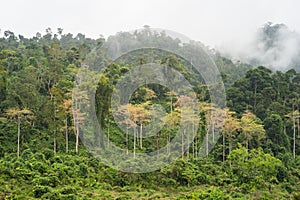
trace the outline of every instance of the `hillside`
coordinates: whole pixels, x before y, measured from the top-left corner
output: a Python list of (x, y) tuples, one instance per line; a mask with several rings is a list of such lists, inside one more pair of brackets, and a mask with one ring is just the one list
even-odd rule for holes
[[(284, 71), (273, 71), (267, 66), (257, 66), (233, 61), (197, 42), (184, 43), (163, 33), (149, 31), (148, 26), (139, 32), (129, 33), (123, 32), (109, 38), (90, 39), (81, 34), (73, 35), (60, 29), (55, 34), (50, 28), (45, 35), (37, 33), (35, 37), (27, 38), (9, 31), (4, 31), (4, 37), (0, 38), (0, 199), (300, 199), (300, 73), (295, 69)], [(205, 78), (197, 69), (195, 63), (209, 54), (213, 60), (204, 60), (204, 67), (208, 63), (215, 63), (220, 76), (215, 79), (223, 81), (221, 86), (207, 83)], [(227, 103), (214, 101), (211, 96), (212, 92), (221, 93), (224, 84)], [(173, 52), (158, 48), (142, 48), (143, 44), (147, 47), (153, 44), (177, 50)], [(193, 59), (186, 60), (184, 52), (195, 52)], [(127, 54), (117, 54), (132, 49), (134, 45), (141, 47)], [(174, 89), (155, 83), (156, 78)], [(150, 77), (146, 82), (141, 76), (141, 71)], [(151, 159), (140, 159), (140, 155), (152, 155)], [(97, 125), (89, 122), (95, 113)], [(145, 83), (137, 88), (133, 87), (137, 82)], [(104, 129), (100, 132), (93, 131), (99, 126)], [(148, 72), (155, 68), (161, 69), (154, 73)], [(121, 94), (130, 94), (128, 98), (113, 93)], [(132, 173), (131, 169), (138, 169), (137, 173)], [(117, 82), (125, 83), (118, 88)], [(214, 70), (208, 67), (201, 70)], [(121, 149), (118, 155), (116, 149)]]

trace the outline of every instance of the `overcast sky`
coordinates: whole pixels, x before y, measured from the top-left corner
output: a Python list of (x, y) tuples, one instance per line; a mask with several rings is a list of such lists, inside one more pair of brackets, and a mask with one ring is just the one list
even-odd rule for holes
[(300, 1), (296, 0), (251, 0), (247, 1), (239, 0), (207, 0), (205, 1), (197, 0), (90, 0), (9, 0), (1, 2), (0, 19), (0, 27), (2, 31), (9, 30), (27, 36), (33, 36), (36, 32), (40, 32), (44, 33), (46, 28), (50, 27), (54, 30), (59, 27), (63, 28), (65, 32), (70, 32), (75, 34), (79, 32), (83, 33), (90, 37), (97, 37), (101, 34), (106, 37), (120, 31), (124, 31), (138, 29), (146, 24), (154, 28), (160, 28), (172, 30), (185, 35), (194, 40), (200, 41), (212, 47), (235, 40), (241, 40), (248, 37), (252, 34), (267, 21), (271, 21), (275, 23), (285, 23), (291, 29), (300, 32)]

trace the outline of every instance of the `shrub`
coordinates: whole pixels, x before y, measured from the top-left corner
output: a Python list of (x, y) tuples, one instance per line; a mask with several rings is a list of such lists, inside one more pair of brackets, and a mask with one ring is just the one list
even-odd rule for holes
[(124, 194), (122, 195), (120, 195), (120, 196), (115, 199), (117, 200), (128, 200), (133, 199), (129, 196)]
[(46, 162), (46, 158), (44, 154), (42, 153), (35, 153), (33, 156), (33, 158), (37, 160), (42, 162)]
[(34, 179), (33, 182), (33, 183), (37, 185), (48, 186), (55, 187), (59, 184), (59, 180), (55, 175), (51, 175), (47, 177), (39, 177)]
[(86, 177), (88, 173), (88, 167), (84, 164), (81, 163), (79, 166), (78, 173), (79, 176)]
[(21, 158), (24, 160), (28, 160), (32, 158), (33, 154), (30, 149), (27, 149), (23, 151), (21, 155)]
[(63, 194), (77, 194), (77, 192), (76, 188), (70, 187), (66, 187), (62, 189), (61, 189), (60, 193)]
[(43, 196), (45, 194), (49, 192), (50, 192), (50, 190), (48, 186), (35, 186), (33, 191), (34, 195), (35, 198), (39, 198)]
[(60, 196), (60, 200), (75, 200), (78, 198), (73, 194), (68, 194), (66, 195), (62, 195)]
[(46, 148), (45, 150), (44, 148), (43, 154), (44, 154), (46, 159), (48, 160), (54, 156), (54, 154), (53, 150), (52, 150), (48, 148)]

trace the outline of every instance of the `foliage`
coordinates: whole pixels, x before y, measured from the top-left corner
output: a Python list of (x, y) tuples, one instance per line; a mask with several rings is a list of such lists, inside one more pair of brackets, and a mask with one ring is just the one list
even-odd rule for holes
[[(163, 33), (153, 33), (145, 26), (142, 31), (133, 33), (120, 33), (107, 39), (91, 39), (80, 33), (75, 36), (60, 29), (54, 34), (49, 27), (44, 35), (37, 33), (33, 38), (17, 37), (12, 31), (4, 31), (4, 37), (0, 39), (0, 199), (167, 199), (299, 199), (300, 163), (299, 111), (300, 107), (300, 73), (294, 70), (273, 72), (265, 66), (254, 67), (240, 62), (234, 62), (205, 47), (212, 56), (222, 74), (227, 90), (228, 109), (224, 107), (226, 114), (224, 127), (218, 127), (219, 116), (215, 116), (216, 122), (211, 121), (210, 110), (218, 110), (210, 102), (209, 93), (201, 75), (197, 74), (192, 65), (178, 56), (160, 50), (146, 49), (122, 56), (114, 62), (107, 60), (101, 46), (119, 41), (129, 48), (136, 40), (140, 43), (154, 42), (189, 52), (195, 47), (189, 44), (181, 45), (179, 40), (167, 36)], [(87, 106), (88, 93), (82, 92), (72, 98), (75, 76), (79, 70), (92, 77), (81, 85), (85, 88), (90, 88), (96, 82), (95, 108), (99, 123), (104, 127), (104, 133), (108, 139), (108, 144), (112, 143), (135, 154), (152, 152), (170, 143), (178, 131), (181, 135), (182, 140), (178, 147), (182, 147), (182, 156), (164, 168), (150, 173), (133, 174), (122, 172), (104, 165), (89, 154), (80, 141), (87, 139), (104, 146), (103, 135), (94, 134), (94, 138), (86, 138), (79, 125), (86, 123), (81, 105)], [(119, 127), (112, 114), (111, 96), (116, 83), (132, 68), (150, 62), (173, 68), (182, 74), (191, 84), (199, 101), (199, 112), (181, 119), (181, 114), (187, 112), (178, 106), (183, 102), (192, 103), (188, 96), (179, 96), (173, 91), (163, 86), (147, 83), (135, 91), (128, 104), (119, 106), (117, 115), (128, 132), (124, 133)], [(152, 130), (162, 123), (167, 124), (151, 137), (142, 138), (147, 132), (145, 127), (150, 125)], [(216, 134), (222, 134), (212, 152), (208, 155), (208, 148)], [(100, 76), (94, 71), (97, 64), (109, 65)], [(95, 66), (85, 66), (83, 61), (96, 53), (94, 60)], [(208, 124), (214, 125), (222, 131), (210, 133)], [(198, 132), (194, 130), (196, 117), (200, 119)], [(165, 154), (169, 155), (171, 150), (166, 147)], [(181, 120), (184, 128), (180, 130), (179, 125)], [(128, 80), (128, 84), (134, 84), (134, 80)], [(158, 110), (166, 111), (164, 116)], [(168, 77), (170, 73), (162, 72)], [(111, 146), (107, 145), (108, 153)], [(125, 115), (128, 109), (129, 116)]]

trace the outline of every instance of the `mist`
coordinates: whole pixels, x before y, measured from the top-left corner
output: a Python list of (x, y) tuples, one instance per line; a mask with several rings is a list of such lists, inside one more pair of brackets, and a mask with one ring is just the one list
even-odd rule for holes
[(274, 70), (278, 70), (285, 71), (293, 68), (299, 71), (300, 69), (300, 35), (298, 32), (290, 30), (285, 24), (274, 24), (270, 22), (265, 24), (254, 33), (246, 38), (241, 39), (243, 40), (228, 41), (222, 44), (217, 47), (221, 54), (234, 60), (239, 60), (250, 64), (256, 66), (262, 65), (270, 68)]

